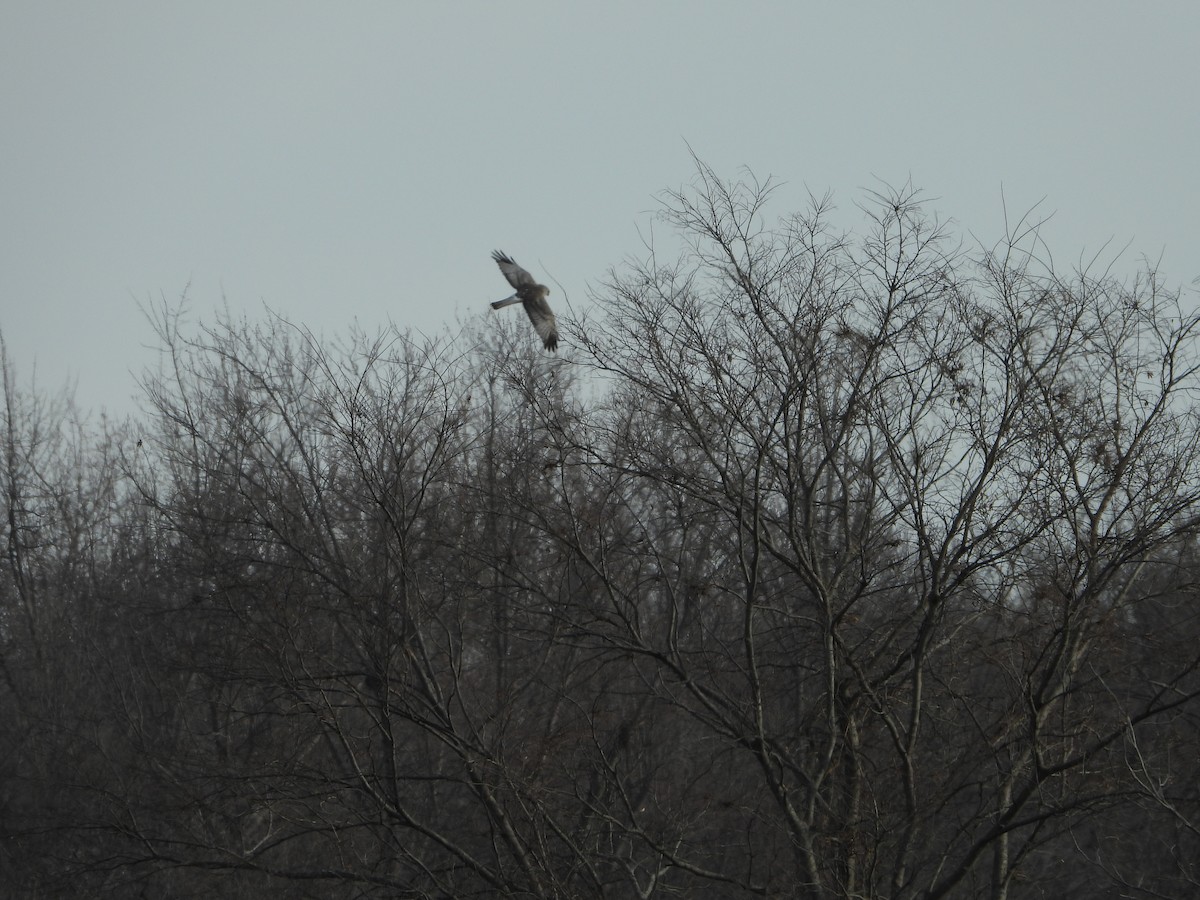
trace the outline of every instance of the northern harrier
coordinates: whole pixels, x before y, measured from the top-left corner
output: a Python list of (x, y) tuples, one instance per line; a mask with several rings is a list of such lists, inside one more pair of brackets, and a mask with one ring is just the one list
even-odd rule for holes
[(493, 251), (492, 257), (511, 286), (517, 290), (511, 297), (491, 303), (492, 309), (500, 309), (520, 302), (547, 350), (556, 352), (558, 337), (555, 317), (545, 298), (550, 292), (549, 288), (536, 282), (531, 274), (520, 266), (510, 257), (499, 251)]

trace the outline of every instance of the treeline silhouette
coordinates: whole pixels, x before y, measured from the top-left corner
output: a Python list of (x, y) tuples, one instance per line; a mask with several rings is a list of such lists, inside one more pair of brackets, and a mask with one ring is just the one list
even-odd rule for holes
[(1130, 279), (1053, 268), (1028, 218), (991, 248), (965, 249), (908, 188), (865, 197), (859, 234), (832, 230), (827, 202), (769, 221), (770, 183), (723, 181), (700, 162), (693, 186), (666, 196), (662, 215), (680, 249), (668, 258), (652, 248), (596, 285), (580, 316), (561, 308), (562, 357), (544, 355), (521, 322), (486, 321), (464, 336), (428, 340), (395, 330), (322, 341), (286, 319), (191, 321), (180, 304), (149, 309), (162, 361), (142, 378), (145, 415), (121, 425), (79, 419), (67, 399), (24, 388), (4, 363), (0, 620), (0, 878), (11, 896), (62, 897), (1184, 897), (1200, 895), (1200, 554), (1200, 437), (1196, 311), (1151, 268)]

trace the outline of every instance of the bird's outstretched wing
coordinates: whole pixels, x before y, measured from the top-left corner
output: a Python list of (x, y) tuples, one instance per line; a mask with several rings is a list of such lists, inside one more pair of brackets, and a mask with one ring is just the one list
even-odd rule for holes
[(532, 275), (501, 251), (493, 251), (492, 257), (499, 267), (503, 275), (514, 288), (520, 288), (524, 286), (535, 286), (536, 282)]
[(558, 340), (557, 326), (555, 317), (548, 304), (543, 298), (524, 302), (524, 307), (538, 335), (548, 351), (556, 351)]

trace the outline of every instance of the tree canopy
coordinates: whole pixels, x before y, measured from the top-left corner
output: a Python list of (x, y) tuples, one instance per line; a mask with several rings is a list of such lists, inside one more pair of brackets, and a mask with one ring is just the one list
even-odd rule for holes
[(724, 180), (701, 163), (693, 185), (665, 196), (662, 217), (680, 243), (668, 259), (652, 248), (595, 283), (577, 315), (560, 310), (561, 357), (545, 356), (521, 322), (490, 322), (459, 338), (423, 339), (396, 329), (323, 341), (281, 317), (196, 323), (171, 304), (150, 311), (162, 363), (143, 377), (144, 417), (98, 429), (59, 399), (21, 388), (5, 362), (0, 593), (0, 874), (31, 896), (316, 897), (1185, 897), (1200, 889), (1200, 556), (1200, 314), (1151, 267), (1125, 280), (1093, 269), (1057, 270), (1028, 218), (990, 247), (971, 249), (907, 187), (866, 195), (860, 233), (833, 229), (828, 199), (772, 220), (770, 182)]

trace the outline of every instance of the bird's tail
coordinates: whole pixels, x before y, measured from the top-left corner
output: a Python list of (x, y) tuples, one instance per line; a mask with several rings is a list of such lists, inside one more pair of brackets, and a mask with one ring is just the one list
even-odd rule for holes
[(515, 294), (507, 298), (490, 303), (493, 309), (499, 309), (521, 302), (521, 298), (516, 294)]

